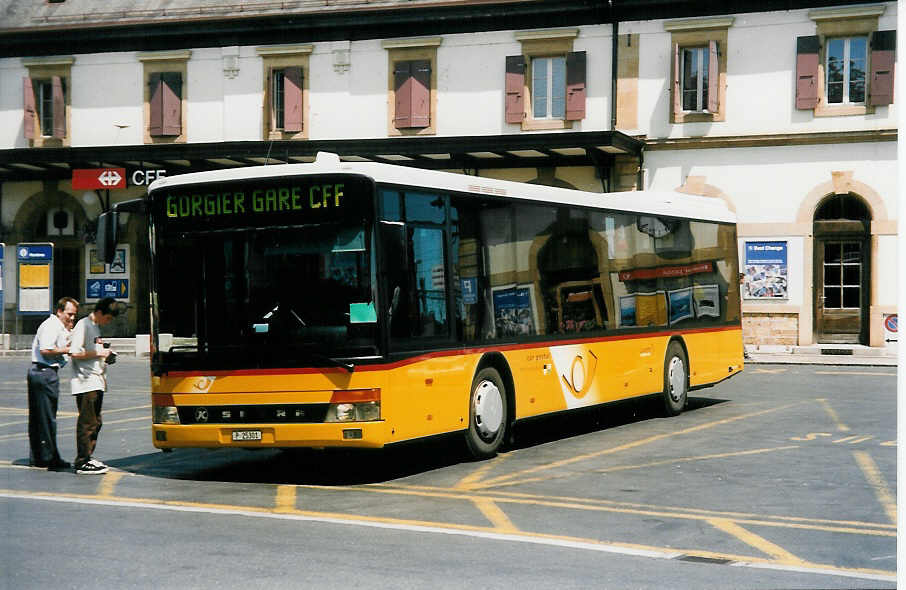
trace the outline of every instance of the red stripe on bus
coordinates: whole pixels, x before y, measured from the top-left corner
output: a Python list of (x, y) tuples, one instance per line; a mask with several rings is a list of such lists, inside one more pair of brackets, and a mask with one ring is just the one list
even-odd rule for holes
[[(693, 334), (741, 330), (741, 325), (692, 329), (677, 331), (668, 330), (641, 334), (631, 334), (584, 338), (546, 342), (535, 342), (502, 346), (492, 346), (439, 351), (406, 358), (392, 363), (361, 365), (355, 366), (355, 372), (390, 370), (434, 358), (480, 354), (488, 352), (522, 350), (536, 348), (548, 348), (586, 343), (605, 342), (646, 338), (653, 338)], [(305, 368), (241, 369), (233, 370), (193, 371), (169, 371), (167, 376), (178, 377), (209, 376), (255, 376), (305, 374), (333, 374), (347, 372), (340, 368), (330, 368), (311, 367)]]

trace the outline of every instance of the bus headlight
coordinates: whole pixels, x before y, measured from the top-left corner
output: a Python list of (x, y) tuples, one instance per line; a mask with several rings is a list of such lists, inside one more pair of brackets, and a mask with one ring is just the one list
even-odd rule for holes
[(152, 406), (152, 420), (154, 424), (180, 424), (180, 421), (177, 408), (173, 406)]
[(326, 422), (377, 421), (381, 419), (380, 410), (380, 389), (364, 389), (362, 390), (337, 390), (333, 392), (326, 416)]

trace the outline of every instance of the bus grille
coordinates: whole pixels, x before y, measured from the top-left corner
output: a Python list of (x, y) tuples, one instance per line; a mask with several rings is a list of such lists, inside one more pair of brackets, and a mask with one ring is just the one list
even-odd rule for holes
[(316, 404), (260, 405), (227, 405), (205, 406), (178, 406), (178, 411), (181, 424), (244, 424), (275, 423), (324, 423), (329, 405), (328, 403)]

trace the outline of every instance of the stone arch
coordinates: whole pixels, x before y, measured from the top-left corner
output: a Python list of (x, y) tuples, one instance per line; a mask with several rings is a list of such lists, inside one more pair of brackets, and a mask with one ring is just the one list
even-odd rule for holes
[(706, 184), (706, 176), (690, 176), (686, 178), (685, 184), (675, 189), (677, 192), (694, 195), (718, 198), (725, 202), (730, 211), (736, 213), (736, 207), (732, 200), (720, 189), (714, 185)]
[[(81, 244), (83, 229), (88, 221), (88, 216), (81, 202), (73, 195), (57, 188), (55, 183), (45, 183), (43, 189), (27, 197), (16, 213), (11, 230), (10, 242), (43, 241), (60, 242), (69, 245)], [(66, 208), (72, 212), (74, 219), (74, 236), (48, 236), (44, 234), (39, 234), (36, 229), (46, 213), (52, 207)]]
[(869, 186), (859, 181), (853, 179), (853, 171), (836, 171), (831, 173), (831, 180), (818, 185), (811, 190), (802, 201), (796, 217), (796, 222), (812, 224), (815, 213), (826, 198), (835, 194), (852, 194), (860, 198), (868, 208), (872, 221), (885, 221), (889, 220), (887, 208), (881, 196)]

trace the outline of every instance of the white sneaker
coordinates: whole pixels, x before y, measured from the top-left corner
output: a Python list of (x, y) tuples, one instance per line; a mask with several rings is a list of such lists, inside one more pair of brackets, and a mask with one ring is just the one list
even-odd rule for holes
[(76, 467), (76, 474), (102, 474), (109, 471), (109, 467), (100, 461), (94, 459), (90, 459)]

